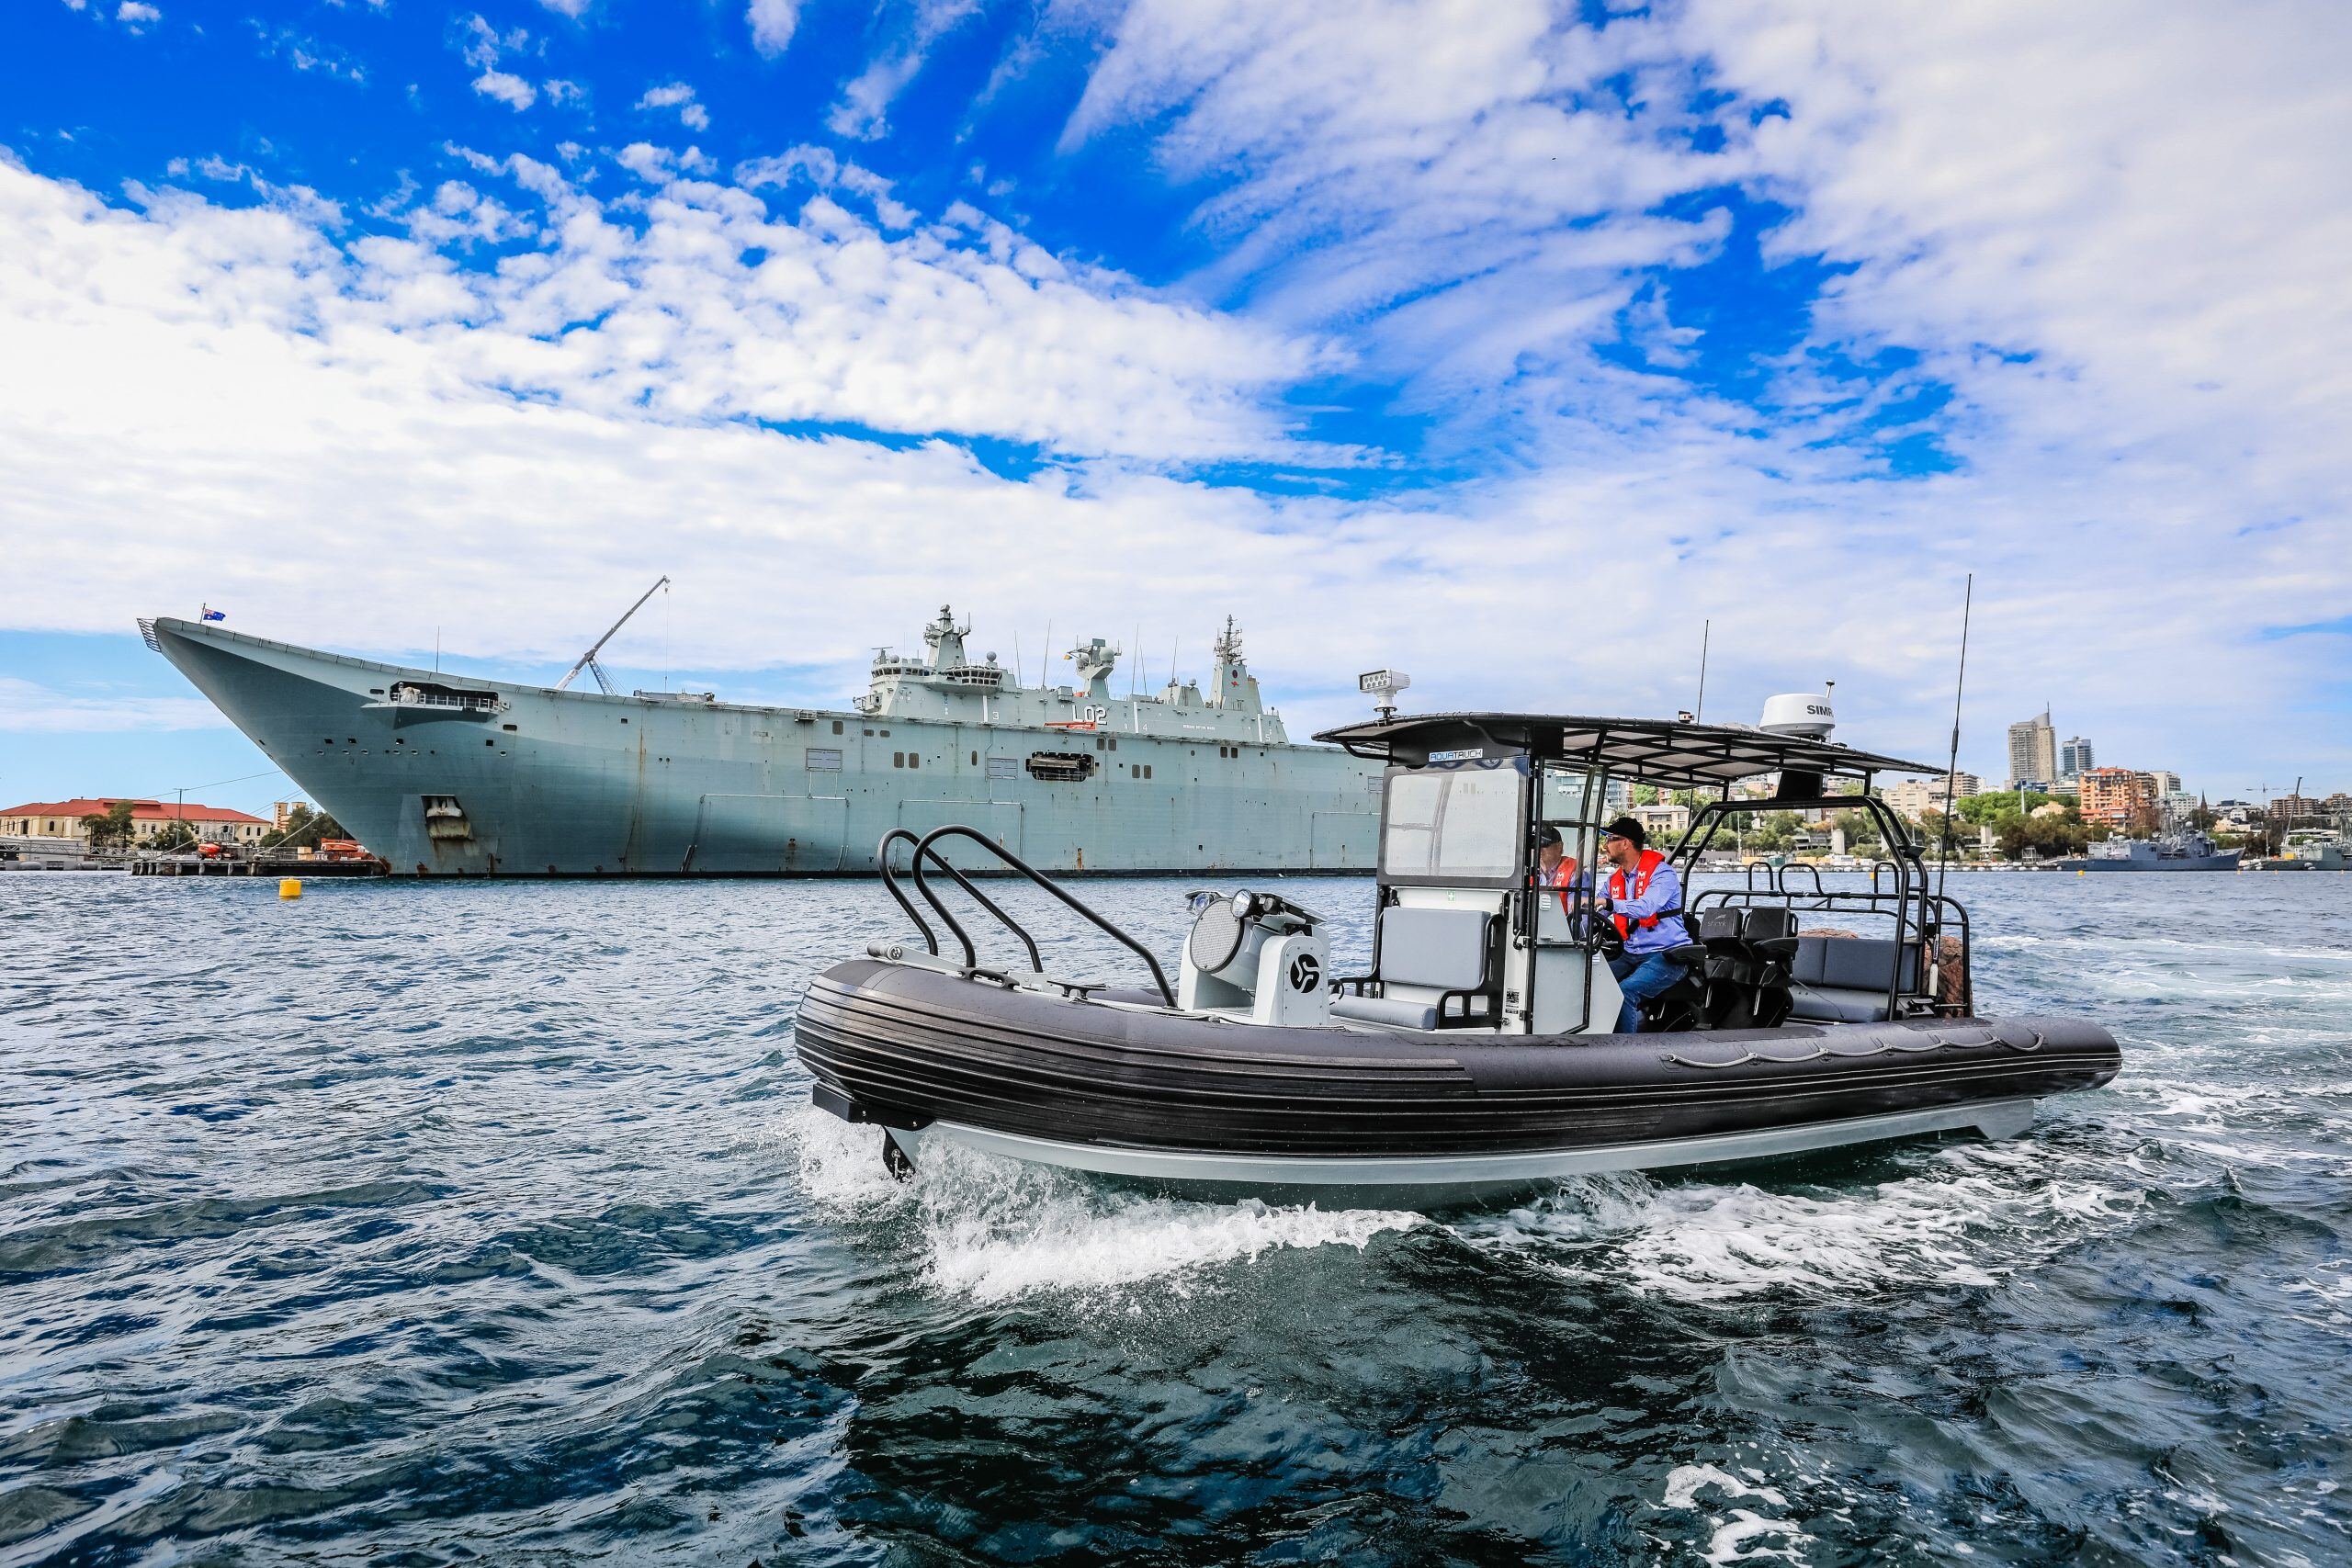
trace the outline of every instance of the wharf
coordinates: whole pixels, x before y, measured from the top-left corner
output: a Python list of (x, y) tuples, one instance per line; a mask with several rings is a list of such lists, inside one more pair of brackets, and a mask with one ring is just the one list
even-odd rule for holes
[(308, 879), (381, 877), (390, 874), (387, 863), (372, 858), (342, 860), (264, 857), (248, 859), (209, 858), (187, 854), (142, 856), (129, 863), (132, 875), (222, 877), (250, 876), (295, 877)]

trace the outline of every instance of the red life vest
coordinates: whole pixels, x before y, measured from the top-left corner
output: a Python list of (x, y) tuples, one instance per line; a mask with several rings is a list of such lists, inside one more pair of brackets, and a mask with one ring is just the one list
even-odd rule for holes
[[(1632, 897), (1638, 898), (1645, 896), (1655, 871), (1668, 860), (1664, 852), (1645, 849), (1639, 855), (1634, 881)], [(1615, 913), (1613, 917), (1621, 939), (1628, 937), (1634, 923), (1645, 930), (1656, 928), (1667, 910), (1636, 919)], [(1608, 893), (1612, 904), (1626, 897), (1624, 870), (1621, 868), (1612, 873), (1608, 885)]]
[(1573, 857), (1565, 856), (1552, 873), (1550, 886), (1561, 889), (1560, 897), (1563, 915), (1571, 914), (1570, 897), (1577, 873), (1578, 862)]

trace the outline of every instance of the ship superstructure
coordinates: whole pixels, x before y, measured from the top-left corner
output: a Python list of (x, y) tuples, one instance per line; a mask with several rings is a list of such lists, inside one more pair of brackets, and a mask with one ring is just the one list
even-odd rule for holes
[(1171, 680), (1158, 694), (1114, 694), (1111, 681), (1123, 651), (1096, 637), (1069, 649), (1069, 683), (1028, 685), (993, 653), (971, 655), (968, 626), (945, 607), (924, 629), (922, 656), (877, 650), (867, 691), (843, 709), (736, 705), (705, 693), (592, 693), (481, 680), (354, 659), (171, 618), (141, 623), (145, 637), (321, 805), (402, 875), (815, 875), (870, 874), (875, 843), (888, 829), (970, 823), (1038, 867), (1059, 872), (1363, 871), (1373, 863), (1378, 770), (1331, 747), (1291, 743), (1279, 712), (1265, 705), (1231, 621), (1216, 640), (1207, 682)]

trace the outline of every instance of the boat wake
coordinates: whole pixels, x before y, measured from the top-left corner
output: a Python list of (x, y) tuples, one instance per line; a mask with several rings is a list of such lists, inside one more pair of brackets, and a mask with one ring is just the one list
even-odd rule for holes
[(847, 1124), (811, 1107), (788, 1116), (786, 1135), (797, 1152), (800, 1185), (820, 1207), (848, 1218), (907, 1225), (919, 1243), (922, 1279), (932, 1289), (987, 1304), (1041, 1295), (1111, 1296), (1148, 1283), (1159, 1294), (1182, 1298), (1211, 1286), (1217, 1269), (1274, 1251), (1340, 1246), (1361, 1248), (1381, 1233), (1410, 1229), (1427, 1222), (1414, 1212), (1241, 1202), (1217, 1203), (1158, 1197), (1104, 1186), (1082, 1178), (946, 1145), (927, 1151), (923, 1168), (909, 1182), (895, 1181), (881, 1167), (876, 1129)]
[(1823, 1299), (1918, 1285), (1986, 1287), (2135, 1211), (2144, 1200), (2142, 1191), (2085, 1179), (2054, 1179), (2050, 1149), (1987, 1145), (1941, 1149), (1917, 1173), (1848, 1191), (1815, 1186), (1781, 1190), (1625, 1173), (1573, 1179), (1553, 1193), (1502, 1214), (1456, 1222), (1450, 1229), (1474, 1248), (1507, 1254), (1578, 1278), (1595, 1278), (1685, 1303), (1732, 1303), (1779, 1292)]

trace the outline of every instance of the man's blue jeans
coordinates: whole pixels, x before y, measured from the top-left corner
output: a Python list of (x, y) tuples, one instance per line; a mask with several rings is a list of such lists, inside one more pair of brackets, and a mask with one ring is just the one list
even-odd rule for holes
[(1660, 994), (1673, 987), (1681, 978), (1682, 969), (1659, 952), (1644, 954), (1625, 953), (1608, 961), (1623, 999), (1615, 1027), (1617, 1033), (1637, 1032), (1640, 1024), (1639, 1003)]

